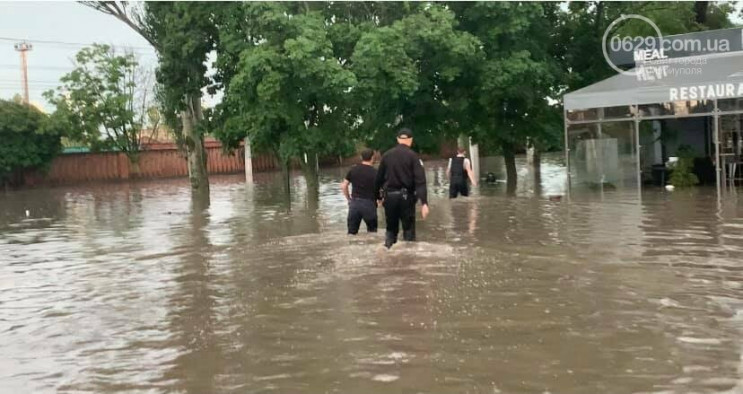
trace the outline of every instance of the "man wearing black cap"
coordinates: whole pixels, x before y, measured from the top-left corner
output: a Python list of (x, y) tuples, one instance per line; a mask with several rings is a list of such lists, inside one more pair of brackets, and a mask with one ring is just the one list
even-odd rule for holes
[(378, 200), (382, 198), (379, 191), (384, 187), (384, 203), (386, 223), (385, 247), (390, 248), (397, 240), (400, 221), (403, 228), (403, 240), (408, 241), (415, 241), (415, 203), (419, 199), (422, 205), (421, 213), (425, 220), (429, 212), (425, 175), (422, 163), (415, 152), (409, 149), (413, 142), (413, 135), (411, 129), (403, 128), (397, 132), (397, 146), (389, 150), (383, 155), (377, 174), (375, 185)]

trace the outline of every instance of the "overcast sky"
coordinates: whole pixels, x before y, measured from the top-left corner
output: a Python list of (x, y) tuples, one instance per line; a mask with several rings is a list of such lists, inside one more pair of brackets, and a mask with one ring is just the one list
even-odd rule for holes
[(42, 97), (42, 93), (57, 86), (60, 77), (72, 69), (72, 57), (83, 47), (93, 43), (104, 43), (123, 49), (128, 48), (138, 56), (141, 64), (154, 68), (156, 64), (156, 53), (148, 43), (127, 26), (114, 18), (74, 2), (0, 2), (0, 98), (8, 99), (17, 93), (22, 93), (20, 63), (20, 54), (14, 50), (14, 44), (27, 39), (34, 47), (28, 54), (30, 100), (49, 110), (49, 106)]
[[(72, 69), (72, 59), (78, 50), (93, 43), (102, 43), (111, 45), (119, 49), (129, 49), (139, 56), (140, 64), (154, 68), (156, 64), (156, 54), (148, 43), (127, 26), (113, 17), (106, 15), (74, 2), (40, 2), (32, 1), (4, 2), (0, 1), (0, 99), (11, 99), (15, 93), (22, 93), (20, 67), (20, 54), (14, 50), (14, 44), (27, 39), (34, 47), (28, 54), (30, 100), (48, 110), (49, 106), (42, 97), (42, 93), (57, 86), (60, 77)], [(212, 104), (220, 99), (206, 99), (207, 105)], [(737, 12), (734, 21), (741, 22)], [(603, 60), (598, 56), (597, 61)], [(741, 4), (736, 6), (740, 10)]]

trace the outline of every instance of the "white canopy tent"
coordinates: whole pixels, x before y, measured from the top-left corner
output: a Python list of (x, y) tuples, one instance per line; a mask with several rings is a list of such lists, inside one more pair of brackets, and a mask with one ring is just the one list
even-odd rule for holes
[[(743, 97), (743, 91), (739, 90), (743, 82), (743, 52), (730, 53), (675, 59), (669, 59), (666, 75), (654, 80), (641, 80), (636, 76), (619, 74), (589, 86), (564, 95), (565, 110), (571, 110), (629, 105), (652, 104), (680, 100)], [(726, 88), (721, 97), (707, 97), (709, 86), (715, 87), (715, 96), (721, 85)], [(655, 74), (662, 65), (646, 66), (646, 73)], [(689, 97), (691, 88), (696, 88), (697, 98)], [(700, 97), (700, 87), (705, 87), (705, 97)], [(681, 93), (686, 88), (686, 97), (682, 98)], [(725, 93), (731, 93), (729, 87), (734, 87), (732, 95)], [(677, 96), (671, 97), (675, 91)]]
[[(632, 70), (641, 76), (619, 74), (589, 86), (564, 95), (566, 159), (570, 184), (578, 178), (588, 179), (588, 183), (601, 186), (607, 183), (640, 186), (642, 177), (640, 165), (641, 157), (645, 151), (641, 151), (640, 121), (694, 117), (707, 117), (712, 121), (710, 143), (712, 147), (718, 187), (725, 176), (724, 167), (732, 163), (733, 182), (743, 143), (740, 122), (743, 106), (743, 52), (736, 52), (684, 58), (668, 59), (667, 64), (646, 65)], [(735, 124), (735, 146), (725, 147), (721, 158), (721, 140), (720, 119), (721, 115), (730, 124)]]

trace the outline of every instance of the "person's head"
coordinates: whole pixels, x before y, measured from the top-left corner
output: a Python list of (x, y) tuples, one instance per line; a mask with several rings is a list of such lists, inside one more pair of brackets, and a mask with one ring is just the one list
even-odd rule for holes
[(397, 135), (397, 141), (399, 144), (403, 144), (408, 146), (409, 148), (412, 144), (413, 142), (413, 135), (412, 131), (408, 128), (402, 128), (398, 130)]
[(374, 152), (370, 149), (365, 149), (361, 152), (361, 156), (362, 162), (367, 163), (371, 163), (373, 158), (373, 154)]
[(465, 155), (466, 151), (464, 147), (458, 147), (457, 150), (457, 154), (460, 155)]

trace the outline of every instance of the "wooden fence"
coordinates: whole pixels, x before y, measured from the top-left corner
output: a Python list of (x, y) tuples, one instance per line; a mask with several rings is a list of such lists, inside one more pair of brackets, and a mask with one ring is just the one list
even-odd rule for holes
[[(98, 181), (112, 181), (139, 178), (143, 179), (154, 178), (183, 177), (188, 175), (187, 160), (174, 144), (153, 144), (140, 153), (139, 168), (139, 175), (135, 174), (132, 165), (124, 154), (119, 152), (81, 153), (72, 153), (59, 155), (54, 159), (48, 172), (30, 171), (23, 174), (23, 183), (28, 186), (47, 184), (67, 184)], [(204, 142), (207, 155), (207, 169), (210, 174), (232, 174), (244, 172), (244, 151), (241, 147), (232, 154), (225, 153), (218, 141), (209, 140)], [(263, 154), (252, 157), (253, 172), (273, 171), (279, 168), (278, 160), (271, 154)], [(357, 154), (352, 157), (340, 159), (330, 157), (321, 159), (321, 165), (348, 165), (358, 163), (360, 159)], [(441, 146), (440, 157), (451, 157), (457, 146), (449, 143)], [(435, 158), (435, 156), (424, 155), (422, 159)], [(378, 151), (376, 155), (377, 163), (380, 156)], [(298, 168), (298, 162), (292, 166)]]
[[(24, 174), (25, 185), (52, 184), (65, 184), (96, 181), (104, 181), (125, 180), (135, 178), (154, 178), (183, 177), (188, 175), (187, 161), (183, 153), (173, 144), (158, 144), (149, 147), (140, 153), (139, 166), (139, 174), (137, 175), (125, 154), (119, 152), (81, 153), (61, 154), (54, 159), (49, 169), (45, 174), (38, 171), (30, 171)], [(207, 157), (207, 169), (210, 174), (229, 174), (244, 172), (244, 152), (241, 147), (232, 154), (224, 153), (220, 143), (215, 141), (206, 141), (205, 146)], [(278, 168), (277, 162), (272, 155), (258, 155), (252, 158), (253, 168), (256, 172), (273, 170)]]

